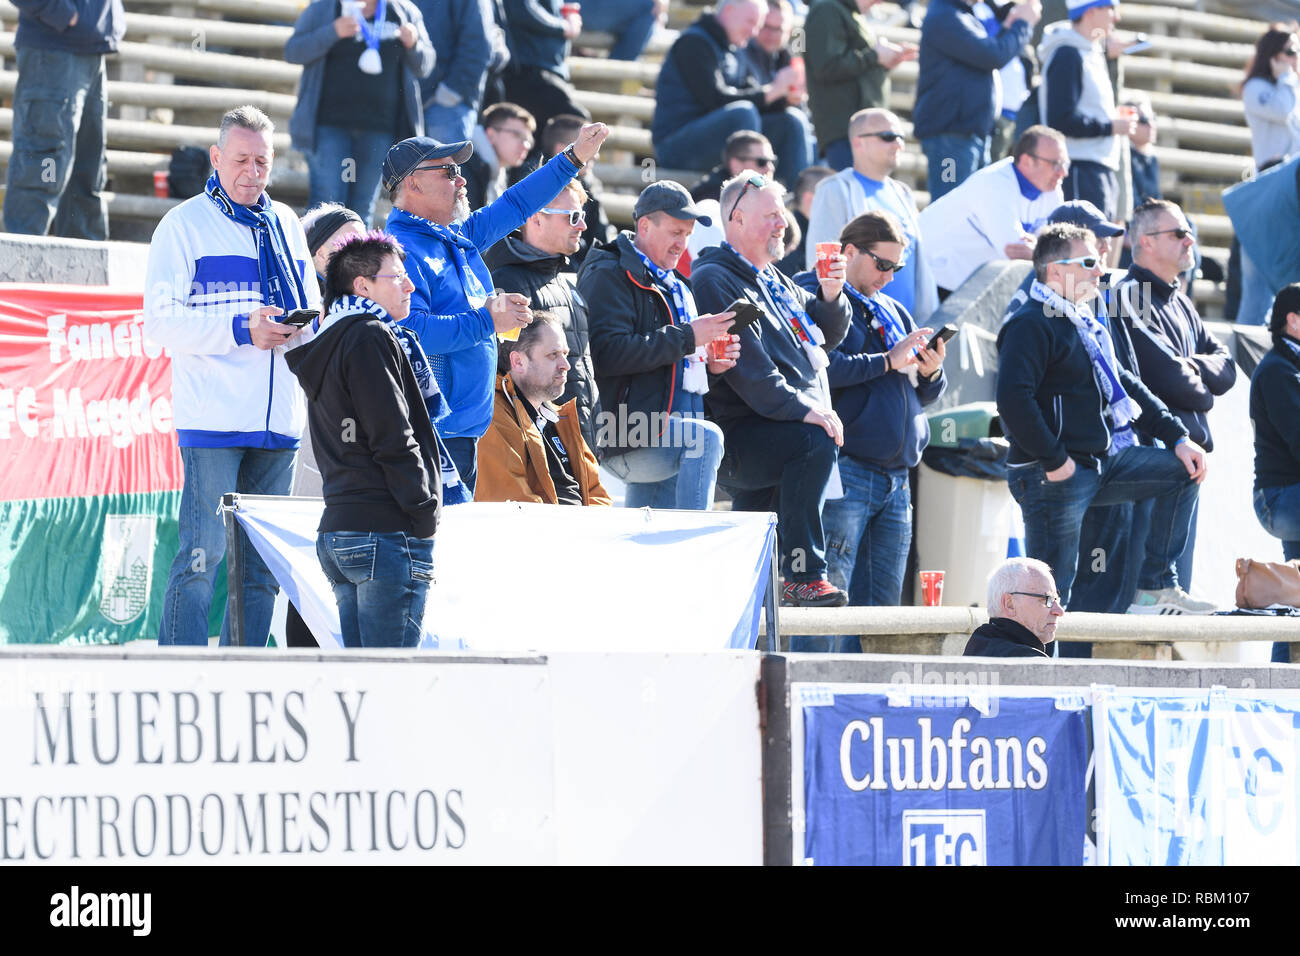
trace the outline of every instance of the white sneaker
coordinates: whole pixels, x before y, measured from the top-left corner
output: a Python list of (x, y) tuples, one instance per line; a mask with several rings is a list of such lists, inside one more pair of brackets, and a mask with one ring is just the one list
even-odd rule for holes
[(1218, 609), (1213, 603), (1195, 599), (1177, 586), (1158, 590), (1136, 590), (1133, 602), (1128, 609), (1128, 614), (1191, 615), (1206, 615), (1215, 613)]

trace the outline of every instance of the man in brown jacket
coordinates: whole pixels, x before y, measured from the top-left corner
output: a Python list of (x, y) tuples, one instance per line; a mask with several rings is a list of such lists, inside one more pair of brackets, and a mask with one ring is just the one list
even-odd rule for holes
[(600, 482), (596, 459), (582, 438), (575, 399), (557, 408), (552, 402), (563, 393), (569, 367), (567, 342), (560, 321), (548, 311), (535, 310), (531, 324), (520, 331), (518, 341), (500, 341), (492, 426), (479, 444), (479, 472), (475, 501), (524, 501), (568, 505), (612, 505), (611, 498)]

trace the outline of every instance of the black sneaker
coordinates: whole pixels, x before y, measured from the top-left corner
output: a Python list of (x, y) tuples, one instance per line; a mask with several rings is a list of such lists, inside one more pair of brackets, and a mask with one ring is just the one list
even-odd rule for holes
[(786, 585), (782, 593), (782, 604), (786, 606), (803, 607), (841, 607), (847, 604), (848, 596), (846, 592), (835, 587), (823, 578), (808, 582), (792, 582)]

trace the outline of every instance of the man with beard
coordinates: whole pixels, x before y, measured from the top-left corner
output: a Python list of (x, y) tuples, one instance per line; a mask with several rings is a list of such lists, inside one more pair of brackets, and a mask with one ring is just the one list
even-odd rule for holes
[(433, 367), (435, 378), (452, 411), (439, 425), (448, 450), (466, 487), (474, 489), (476, 445), (492, 420), (493, 375), (497, 360), (496, 333), (515, 332), (531, 321), (527, 298), (515, 292), (492, 296), (493, 281), (481, 254), (546, 205), (597, 151), (609, 132), (604, 123), (585, 126), (574, 143), (524, 180), (507, 190), (500, 198), (470, 215), (460, 165), (474, 153), (471, 142), (442, 144), (422, 136), (404, 140), (390, 149), (384, 164), (384, 184), (394, 205), (386, 227), (408, 252), (407, 269), (415, 285), (410, 316), (403, 322), (417, 333)]

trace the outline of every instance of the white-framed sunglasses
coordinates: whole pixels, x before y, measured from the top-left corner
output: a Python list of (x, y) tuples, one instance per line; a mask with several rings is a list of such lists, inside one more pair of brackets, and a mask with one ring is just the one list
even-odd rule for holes
[(581, 224), (585, 224), (586, 218), (584, 210), (580, 209), (576, 210), (558, 209), (545, 207), (540, 210), (541, 213), (553, 215), (563, 215), (568, 217), (570, 227), (575, 227)]

